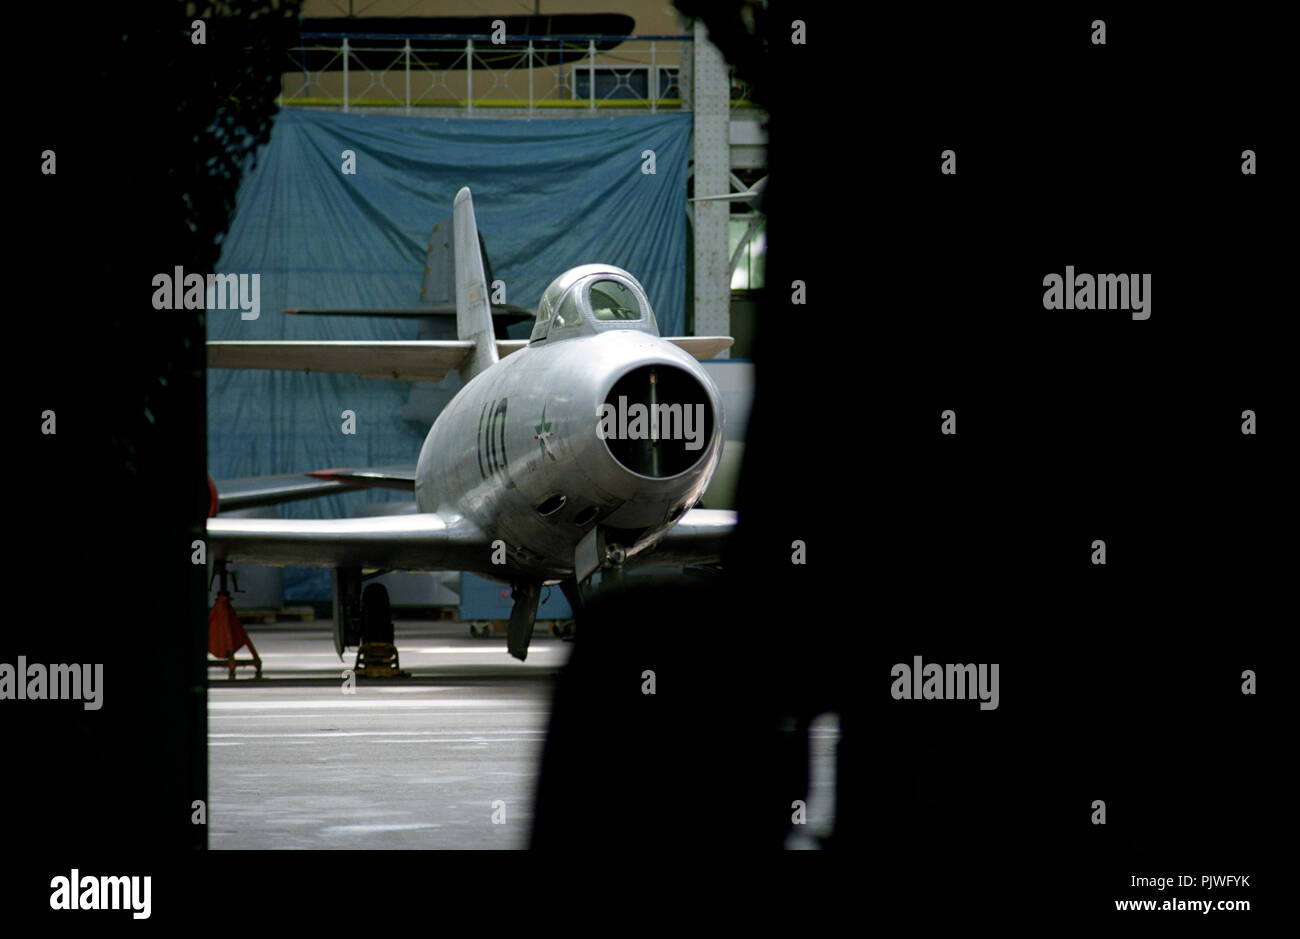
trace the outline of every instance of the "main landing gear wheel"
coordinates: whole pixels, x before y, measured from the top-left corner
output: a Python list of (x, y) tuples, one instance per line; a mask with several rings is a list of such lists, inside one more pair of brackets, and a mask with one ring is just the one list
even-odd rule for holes
[(561, 621), (553, 621), (550, 628), (551, 633), (554, 637), (563, 639), (573, 637), (575, 630), (575, 625), (573, 620)]
[(391, 644), (394, 640), (394, 632), (389, 597), (385, 585), (377, 583), (370, 583), (364, 589), (362, 596), (362, 629), (364, 641), (368, 643), (382, 642)]
[(401, 671), (398, 652), (394, 643), (394, 630), (388, 593), (383, 584), (371, 583), (365, 587), (362, 595), (361, 612), (362, 641), (359, 647), (355, 671), (358, 677), (394, 678), (409, 677), (410, 673)]
[(492, 628), (490, 622), (482, 621), (469, 622), (468, 628), (470, 636), (474, 638), (488, 638), (491, 634)]

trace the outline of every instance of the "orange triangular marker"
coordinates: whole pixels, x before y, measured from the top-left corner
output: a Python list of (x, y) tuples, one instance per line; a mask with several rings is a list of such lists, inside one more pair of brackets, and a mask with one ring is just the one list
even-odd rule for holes
[(255, 658), (257, 653), (232, 606), (229, 594), (225, 592), (220, 592), (209, 616), (209, 641), (208, 650), (215, 658), (229, 659), (246, 644)]

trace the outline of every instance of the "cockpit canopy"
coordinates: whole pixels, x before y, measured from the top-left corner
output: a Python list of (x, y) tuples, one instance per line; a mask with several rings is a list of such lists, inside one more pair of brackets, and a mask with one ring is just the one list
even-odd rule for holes
[(643, 286), (625, 270), (607, 264), (590, 264), (571, 269), (554, 280), (543, 294), (538, 306), (536, 322), (529, 341), (556, 340), (616, 329), (633, 329), (659, 336), (658, 327)]

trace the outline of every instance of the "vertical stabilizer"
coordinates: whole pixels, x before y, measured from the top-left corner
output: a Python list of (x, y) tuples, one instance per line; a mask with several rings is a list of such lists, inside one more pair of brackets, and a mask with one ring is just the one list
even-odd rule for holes
[[(455, 309), (455, 266), (453, 241), (454, 221), (451, 217), (434, 223), (426, 252), (424, 276), (420, 296), (420, 304), (433, 307)], [(490, 288), (493, 281), (493, 273), (483, 236), (480, 230), (478, 239), (485, 269), (485, 279)], [(450, 334), (445, 338), (455, 338)]]
[(457, 335), (459, 339), (474, 342), (475, 348), (460, 370), (463, 382), (467, 382), (497, 361), (498, 357), (492, 322), (488, 288), (470, 191), (467, 186), (456, 194), (454, 209), (454, 242), (456, 285)]
[(426, 252), (424, 277), (421, 289), (420, 303), (425, 305), (455, 307), (455, 261), (453, 241), (454, 219), (448, 218), (433, 224), (428, 248)]

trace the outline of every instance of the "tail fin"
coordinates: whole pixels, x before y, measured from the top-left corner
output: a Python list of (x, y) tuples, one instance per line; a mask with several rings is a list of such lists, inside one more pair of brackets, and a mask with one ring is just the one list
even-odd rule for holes
[(498, 361), (498, 357), (492, 322), (488, 288), (470, 191), (467, 186), (456, 194), (454, 206), (454, 240), (457, 325), (457, 339), (474, 342), (475, 348), (460, 369), (462, 379), (465, 383)]
[[(454, 221), (451, 217), (434, 223), (426, 254), (425, 269), (420, 298), (420, 304), (455, 309), (455, 269), (453, 239)], [(477, 236), (485, 270), (485, 282), (490, 286), (494, 280), (490, 257), (481, 230)]]
[(424, 276), (419, 303), (430, 305), (443, 305), (455, 309), (455, 263), (453, 239), (454, 219), (448, 218), (436, 222), (433, 226), (426, 255)]

